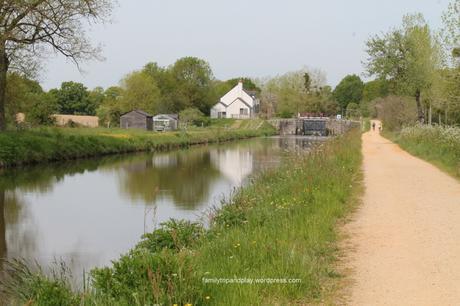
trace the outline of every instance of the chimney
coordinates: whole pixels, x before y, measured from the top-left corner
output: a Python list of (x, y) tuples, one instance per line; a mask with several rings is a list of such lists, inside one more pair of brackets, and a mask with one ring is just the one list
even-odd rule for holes
[(239, 79), (238, 86), (239, 89), (243, 90), (243, 80), (241, 79)]

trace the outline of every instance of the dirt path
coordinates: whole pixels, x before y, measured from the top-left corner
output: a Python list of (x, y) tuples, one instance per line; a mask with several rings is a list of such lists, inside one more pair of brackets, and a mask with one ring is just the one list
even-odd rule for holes
[(460, 305), (460, 182), (444, 173), (428, 163), (410, 155), (374, 131), (363, 135), (365, 193), (362, 207), (347, 228), (353, 249), (349, 255), (353, 270), (353, 281), (349, 305)]

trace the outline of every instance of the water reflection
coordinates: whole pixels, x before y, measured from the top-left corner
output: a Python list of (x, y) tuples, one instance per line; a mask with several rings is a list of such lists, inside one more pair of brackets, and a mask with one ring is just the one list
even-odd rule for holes
[(151, 230), (153, 225), (171, 218), (198, 219), (201, 212), (212, 205), (217, 204), (222, 197), (230, 195), (234, 188), (245, 183), (252, 174), (279, 164), (284, 151), (309, 147), (312, 142), (312, 138), (271, 138), (251, 140), (217, 146), (201, 147), (161, 154), (139, 154), (53, 164), (0, 171), (0, 258), (20, 257), (46, 264), (57, 258), (66, 260), (74, 271), (88, 270), (92, 267), (106, 264), (134, 245), (145, 231)]

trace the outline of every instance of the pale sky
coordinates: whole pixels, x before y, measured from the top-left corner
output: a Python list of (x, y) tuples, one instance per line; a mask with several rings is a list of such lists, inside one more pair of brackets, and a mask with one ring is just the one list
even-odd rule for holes
[(209, 62), (217, 79), (223, 80), (239, 76), (258, 77), (272, 76), (299, 69), (305, 66), (322, 69), (326, 73), (329, 84), (336, 85), (346, 74), (363, 74), (362, 62), (366, 57), (364, 50), (366, 40), (373, 34), (384, 32), (401, 23), (402, 16), (408, 13), (421, 12), (432, 26), (439, 27), (442, 11), (448, 6), (449, 0), (282, 0), (226, 0), (120, 0), (113, 14), (113, 23), (93, 28), (88, 33), (94, 43), (101, 43), (106, 61), (85, 63), (81, 66), (85, 72), (81, 74), (75, 65), (59, 56), (49, 59), (45, 64), (46, 69), (39, 78), (46, 89), (60, 86), (61, 82), (70, 80), (84, 83), (89, 88), (117, 85), (122, 77), (131, 71), (139, 69), (148, 62), (157, 62), (162, 66), (170, 65), (178, 58), (186, 56), (196, 56)]

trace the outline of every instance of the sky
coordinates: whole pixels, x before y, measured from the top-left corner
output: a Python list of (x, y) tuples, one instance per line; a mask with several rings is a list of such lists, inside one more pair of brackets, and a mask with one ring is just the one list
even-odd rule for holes
[(149, 62), (156, 62), (162, 66), (172, 65), (179, 57), (196, 56), (209, 62), (216, 78), (223, 80), (241, 76), (257, 78), (277, 75), (307, 67), (324, 70), (330, 85), (335, 86), (346, 74), (357, 74), (365, 78), (362, 62), (366, 59), (365, 42), (372, 35), (385, 32), (401, 23), (404, 14), (420, 12), (435, 29), (441, 25), (441, 15), (448, 5), (449, 0), (277, 0), (194, 0), (118, 0), (111, 23), (94, 26), (86, 32), (93, 43), (101, 45), (106, 60), (86, 62), (81, 65), (81, 71), (71, 62), (60, 56), (51, 55), (44, 65), (45, 69), (39, 77), (45, 89), (57, 87), (64, 81), (80, 82), (91, 88), (98, 86), (106, 87), (117, 85), (126, 74), (139, 69)]

